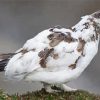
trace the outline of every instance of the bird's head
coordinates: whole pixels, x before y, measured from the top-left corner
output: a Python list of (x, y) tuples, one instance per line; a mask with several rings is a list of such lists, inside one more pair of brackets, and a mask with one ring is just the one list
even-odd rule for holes
[[(92, 13), (91, 16), (93, 17), (96, 24), (96, 25), (95, 29), (96, 33), (100, 35), (100, 13), (100, 9), (99, 11)], [(100, 37), (99, 35), (99, 40), (100, 38)]]
[(95, 20), (95, 21), (98, 25), (100, 28), (100, 10), (91, 14), (92, 16)]

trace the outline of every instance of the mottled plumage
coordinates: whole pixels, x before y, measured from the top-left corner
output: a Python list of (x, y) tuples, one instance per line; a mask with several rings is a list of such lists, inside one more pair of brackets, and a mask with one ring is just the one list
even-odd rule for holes
[(55, 91), (50, 88), (50, 85), (59, 85), (60, 88), (66, 91), (72, 91), (76, 89), (71, 89), (70, 87), (66, 86), (66, 83), (78, 77), (85, 69), (86, 68), (97, 53), (98, 49), (99, 39), (100, 19), (100, 11), (97, 12), (83, 17), (82, 17), (81, 21), (70, 29), (63, 28), (59, 26), (55, 26), (57, 27), (47, 29), (41, 32), (36, 36), (33, 38), (28, 40), (21, 49), (16, 52), (15, 54), (9, 61), (5, 68), (5, 74), (7, 78), (12, 79), (22, 80), (31, 81), (38, 81), (44, 83), (44, 85), (45, 89), (49, 92), (51, 92)]

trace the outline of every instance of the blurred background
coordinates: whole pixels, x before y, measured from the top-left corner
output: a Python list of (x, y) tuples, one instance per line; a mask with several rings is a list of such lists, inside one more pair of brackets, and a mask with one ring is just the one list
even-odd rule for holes
[[(56, 25), (60, 25), (66, 28), (68, 28), (76, 24), (80, 19), (80, 17), (85, 15), (90, 14), (98, 10), (100, 10), (100, 0), (0, 0), (0, 53), (3, 53), (14, 52), (18, 49), (22, 47), (26, 40), (31, 38), (33, 37), (41, 31), (48, 28), (52, 27)], [(71, 81), (73, 82), (68, 83), (69, 85), (70, 86), (81, 89), (87, 90), (93, 93), (97, 93), (100, 94), (100, 60), (99, 62), (100, 56), (100, 52), (98, 52), (98, 53), (95, 58), (96, 59), (93, 59), (91, 64), (88, 67), (78, 79)], [(1, 88), (5, 91), (10, 94), (19, 93), (25, 93), (28, 91), (34, 91), (41, 88), (42, 86), (41, 84), (37, 82), (31, 83), (21, 82), (11, 81), (7, 80), (4, 76), (4, 73), (0, 73), (0, 88)]]

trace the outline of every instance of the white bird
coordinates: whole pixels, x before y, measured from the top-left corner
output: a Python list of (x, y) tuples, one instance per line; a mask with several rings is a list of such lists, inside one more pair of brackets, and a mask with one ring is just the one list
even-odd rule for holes
[(5, 70), (5, 76), (10, 79), (22, 80), (29, 81), (38, 81), (44, 84), (44, 87), (47, 92), (53, 92), (58, 91), (51, 88), (51, 85), (59, 86), (62, 90), (67, 91), (73, 91), (77, 90), (67, 86), (66, 83), (67, 83), (72, 80), (77, 78), (86, 68), (92, 60), (97, 53), (98, 51), (99, 40), (100, 20), (100, 11), (99, 11), (87, 16), (82, 17), (81, 21), (70, 29), (63, 28), (59, 26), (52, 28), (47, 29), (41, 32), (36, 36), (26, 42), (23, 47), (16, 52), (14, 53), (8, 54), (4, 54), (0, 55), (0, 60), (1, 58), (0, 65), (0, 69), (1, 71)]

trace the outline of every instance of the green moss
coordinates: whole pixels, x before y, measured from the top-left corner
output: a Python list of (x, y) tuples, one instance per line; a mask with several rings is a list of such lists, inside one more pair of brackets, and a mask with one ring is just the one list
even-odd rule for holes
[(18, 95), (11, 95), (13, 96), (7, 95), (1, 91), (0, 92), (0, 100), (100, 100), (100, 96), (97, 96), (93, 94), (91, 94), (88, 92), (80, 90), (75, 92), (68, 92), (54, 93), (49, 93), (45, 92), (45, 91), (43, 88), (42, 90), (34, 92), (29, 93), (31, 92), (29, 92), (25, 94), (21, 95), (16, 94)]
[(0, 92), (0, 100), (6, 100), (8, 98), (8, 94), (7, 96), (1, 89)]

